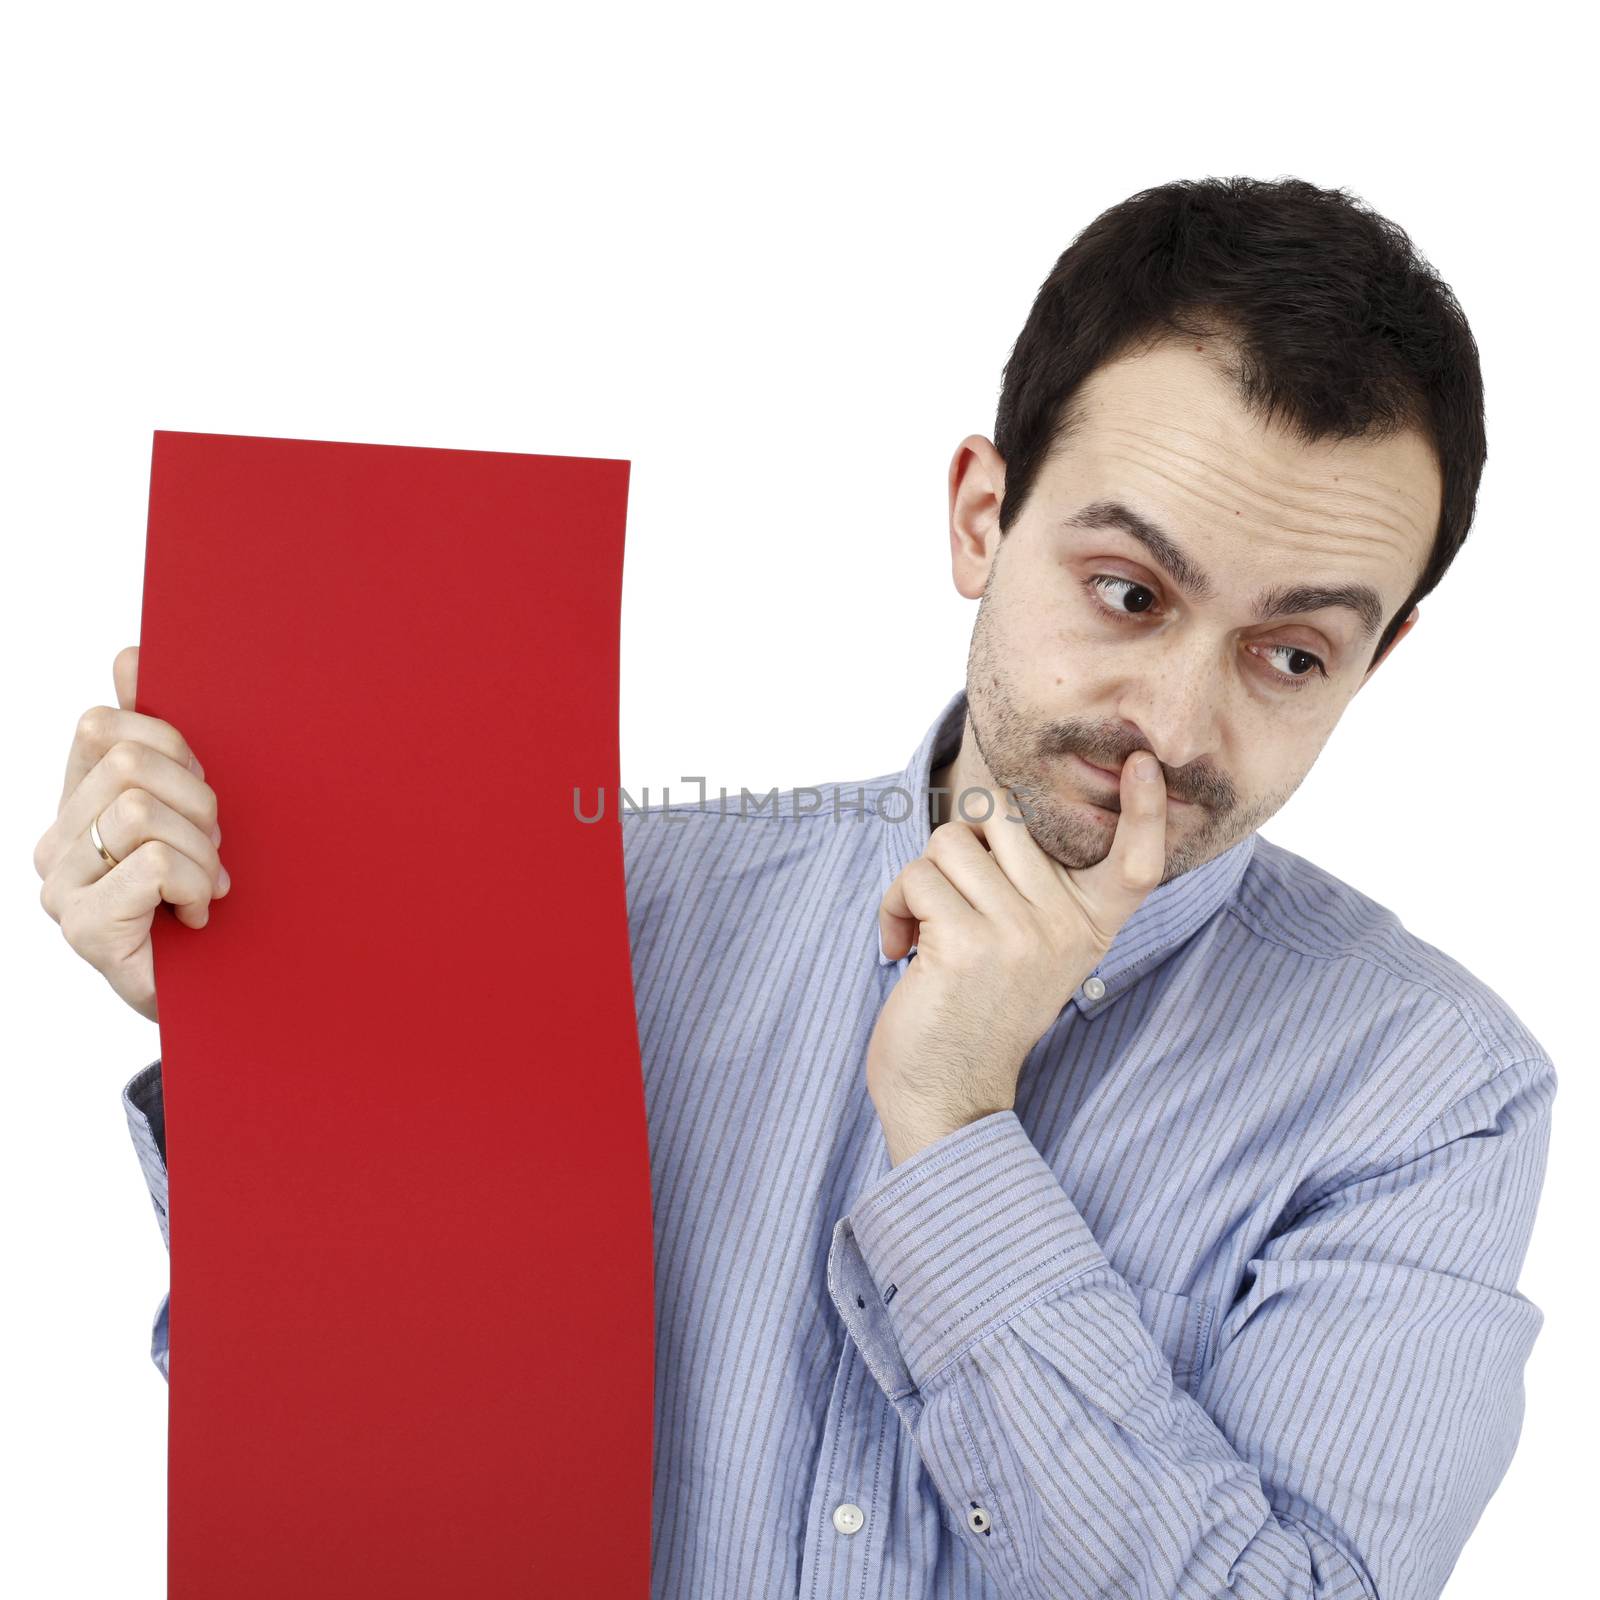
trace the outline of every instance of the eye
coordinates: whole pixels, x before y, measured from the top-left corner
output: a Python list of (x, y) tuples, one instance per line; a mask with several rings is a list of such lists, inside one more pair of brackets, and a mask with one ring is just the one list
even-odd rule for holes
[[(1086, 580), (1085, 586), (1095, 598), (1093, 602), (1100, 611), (1120, 621), (1132, 623), (1151, 609), (1154, 603), (1154, 591), (1141, 583), (1111, 574), (1097, 574)], [(1268, 669), (1274, 682), (1296, 690), (1315, 673), (1326, 679), (1328, 675), (1325, 663), (1313, 653), (1298, 646), (1279, 644), (1266, 647), (1262, 655), (1281, 655), (1291, 662), (1298, 659), (1311, 664), (1298, 672)], [(1106, 591), (1104, 585), (1121, 586), (1120, 598), (1138, 599), (1132, 610), (1125, 610), (1119, 605), (1110, 604), (1101, 597)]]

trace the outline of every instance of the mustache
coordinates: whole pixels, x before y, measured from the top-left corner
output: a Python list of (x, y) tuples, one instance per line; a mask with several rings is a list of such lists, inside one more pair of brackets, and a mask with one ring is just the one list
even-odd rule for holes
[(1149, 753), (1156, 759), (1169, 797), (1208, 810), (1225, 808), (1230, 802), (1229, 786), (1204, 773), (1187, 772), (1177, 776), (1148, 746), (1133, 744), (1119, 750), (1111, 749), (1063, 732), (1046, 741), (1046, 754), (1074, 755), (1093, 766), (1102, 768), (1114, 782), (1130, 755), (1139, 752)]

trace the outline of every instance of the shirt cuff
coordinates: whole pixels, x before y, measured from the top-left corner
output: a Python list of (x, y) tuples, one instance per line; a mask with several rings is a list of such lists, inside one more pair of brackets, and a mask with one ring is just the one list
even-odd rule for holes
[(164, 1108), (161, 1090), (161, 1061), (159, 1057), (133, 1077), (123, 1088), (122, 1101), (127, 1122), (164, 1241), (170, 1250), (170, 1235), (167, 1211), (168, 1197), (168, 1177), (165, 1156)]
[(1056, 1175), (1034, 1145), (1012, 1108), (973, 1121), (928, 1145), (891, 1170), (859, 1199), (841, 1227), (855, 1238), (913, 1383), (921, 1389), (955, 1358), (1036, 1301), (1083, 1274), (1108, 1266), (1107, 1259)]

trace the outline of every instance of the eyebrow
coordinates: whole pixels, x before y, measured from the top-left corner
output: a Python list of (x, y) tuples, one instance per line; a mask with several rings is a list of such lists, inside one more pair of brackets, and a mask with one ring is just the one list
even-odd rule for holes
[[(1218, 587), (1175, 542), (1168, 533), (1117, 501), (1096, 501), (1063, 520), (1062, 528), (1118, 528), (1137, 540), (1190, 598), (1202, 600), (1214, 598)], [(1271, 587), (1256, 598), (1253, 617), (1258, 623), (1332, 607), (1348, 609), (1358, 616), (1366, 639), (1378, 632), (1385, 609), (1381, 595), (1370, 585), (1355, 583), (1305, 584)]]

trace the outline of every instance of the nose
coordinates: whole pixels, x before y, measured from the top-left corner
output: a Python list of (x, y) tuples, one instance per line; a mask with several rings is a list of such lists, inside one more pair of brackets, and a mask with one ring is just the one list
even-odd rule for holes
[(1128, 683), (1118, 708), (1131, 737), (1136, 734), (1170, 773), (1215, 754), (1220, 746), (1220, 706), (1226, 691), (1225, 677), (1212, 649), (1197, 637), (1187, 648), (1179, 643), (1152, 658), (1137, 678)]

